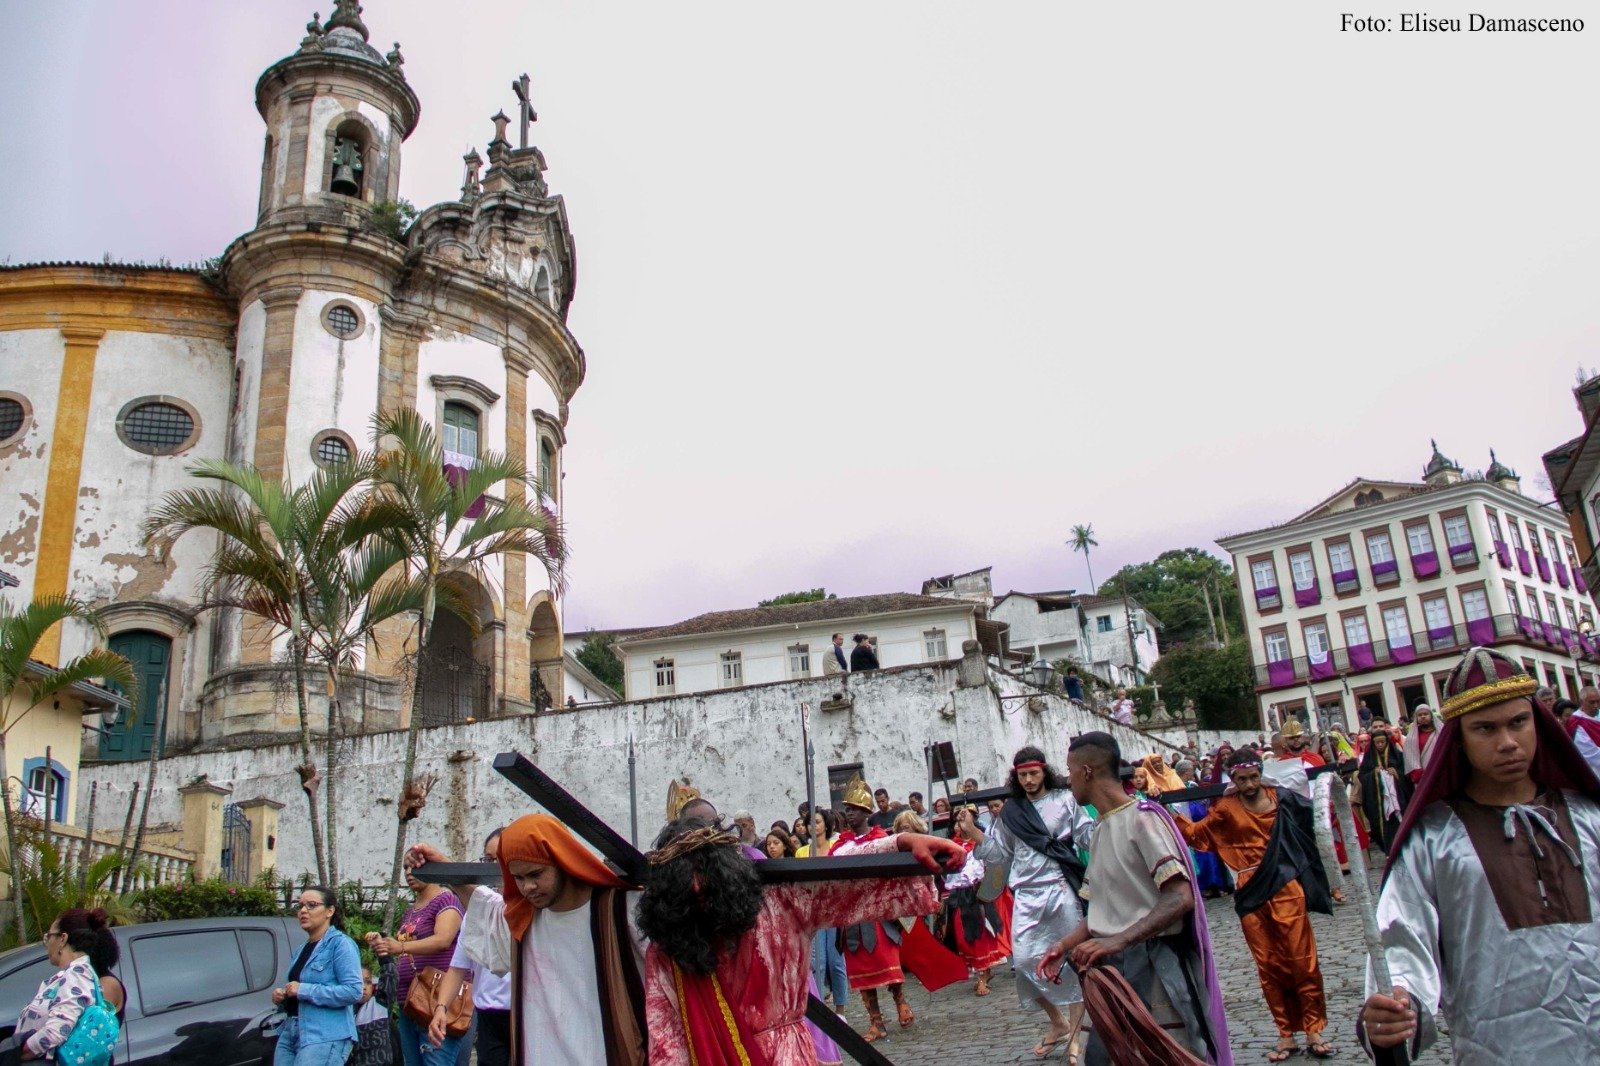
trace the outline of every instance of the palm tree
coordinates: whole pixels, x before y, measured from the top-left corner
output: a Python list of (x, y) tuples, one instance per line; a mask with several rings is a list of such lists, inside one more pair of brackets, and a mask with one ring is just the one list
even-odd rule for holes
[(1071, 539), (1067, 542), (1073, 550), (1082, 552), (1085, 556), (1086, 566), (1091, 587), (1090, 594), (1094, 595), (1095, 587), (1090, 560), (1090, 549), (1098, 546), (1098, 542), (1094, 539), (1092, 525), (1075, 525), (1071, 532)]
[(253, 466), (206, 459), (189, 471), (194, 477), (219, 483), (217, 487), (169, 492), (145, 524), (145, 538), (164, 556), (176, 540), (194, 528), (216, 531), (220, 540), (205, 572), (203, 609), (226, 607), (240, 608), (286, 631), (295, 684), (302, 763), (297, 769), (309, 808), (314, 855), (320, 882), (327, 883), (328, 870), (316, 794), (319, 775), (312, 756), (306, 673), (307, 630), (304, 610), (308, 577), (302, 520), (316, 509), (306, 501), (307, 490), (264, 478)]
[[(376, 471), (369, 520), (379, 539), (401, 552), (402, 568), (379, 588), (384, 596), (415, 597), (420, 604), (415, 642), (419, 658), (426, 653), (437, 607), (444, 603), (465, 616), (471, 613), (443, 577), (449, 572), (462, 572), (479, 579), (485, 575), (487, 561), (517, 552), (538, 561), (557, 584), (566, 549), (558, 518), (540, 504), (540, 486), (522, 462), (496, 452), (481, 455), (470, 469), (453, 475), (446, 471), (443, 447), (431, 425), (413, 410), (377, 414), (373, 420)], [(424, 671), (419, 667), (415, 672), (401, 786), (398, 824), (383, 928), (392, 929), (409, 819), (415, 817), (419, 804), (411, 801), (426, 793), (415, 773), (417, 739), (421, 721), (421, 687)], [(507, 486), (505, 501), (489, 501), (484, 495), (502, 484)]]
[[(28, 713), (76, 684), (96, 679), (122, 686), (137, 712), (134, 669), (125, 657), (103, 648), (94, 649), (56, 668), (35, 662), (34, 655), (41, 638), (54, 626), (72, 619), (90, 627), (101, 639), (106, 635), (105, 625), (96, 611), (84, 602), (64, 596), (46, 596), (16, 611), (6, 601), (0, 601), (0, 803), (3, 813), (18, 937), (25, 940), (23, 894), (20, 856), (6, 761), (6, 736)], [(19, 697), (27, 702), (19, 709)]]
[(421, 598), (414, 584), (390, 578), (402, 574), (403, 553), (397, 545), (376, 535), (385, 515), (370, 506), (367, 489), (377, 467), (369, 454), (320, 470), (299, 496), (302, 552), (307, 564), (303, 614), (310, 657), (326, 671), (328, 712), (324, 778), (328, 885), (335, 888), (339, 882), (337, 835), (337, 743), (341, 727), (344, 678), (359, 667), (362, 649), (384, 621), (420, 610)]

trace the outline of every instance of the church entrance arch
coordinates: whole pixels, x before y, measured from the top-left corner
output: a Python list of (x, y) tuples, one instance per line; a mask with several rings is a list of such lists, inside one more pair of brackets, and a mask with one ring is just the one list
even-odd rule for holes
[(494, 620), (492, 603), (474, 581), (450, 579), (450, 584), (473, 609), (480, 633), (474, 634), (472, 625), (455, 612), (441, 606), (436, 609), (427, 645), (419, 657), (419, 709), (423, 726), (451, 725), (487, 717), (490, 709), (490, 682), (493, 657), (492, 639), (486, 631)]
[(168, 677), (172, 654), (172, 640), (165, 635), (150, 631), (139, 630), (116, 634), (108, 640), (109, 650), (125, 657), (132, 664), (135, 676), (134, 707), (119, 711), (114, 722), (99, 735), (97, 755), (101, 761), (135, 761), (148, 759), (157, 739), (158, 724), (164, 717), (169, 694)]

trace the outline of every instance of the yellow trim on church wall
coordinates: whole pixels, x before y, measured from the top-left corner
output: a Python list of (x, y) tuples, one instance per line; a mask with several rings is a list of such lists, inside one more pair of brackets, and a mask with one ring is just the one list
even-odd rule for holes
[[(73, 552), (84, 449), (99, 344), (108, 331), (151, 333), (230, 340), (235, 316), (231, 303), (195, 274), (155, 268), (75, 266), (42, 266), (0, 271), (0, 331), (60, 329), (65, 343), (39, 534), (34, 583), (34, 598), (67, 594)], [(54, 666), (59, 662), (61, 635), (59, 624), (44, 635), (36, 652), (38, 659)]]

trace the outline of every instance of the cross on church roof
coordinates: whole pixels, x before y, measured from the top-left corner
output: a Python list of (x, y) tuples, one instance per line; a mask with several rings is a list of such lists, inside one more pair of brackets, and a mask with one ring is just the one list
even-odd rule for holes
[(532, 105), (530, 90), (530, 79), (528, 73), (524, 73), (512, 84), (512, 88), (519, 101), (520, 136), (519, 148), (525, 149), (529, 146), (528, 141), (530, 123), (537, 121), (537, 114)]

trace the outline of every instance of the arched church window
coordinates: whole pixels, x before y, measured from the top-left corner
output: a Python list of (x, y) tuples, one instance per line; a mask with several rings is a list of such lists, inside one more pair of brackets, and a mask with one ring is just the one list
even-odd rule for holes
[(329, 177), (329, 190), (336, 194), (360, 198), (364, 190), (365, 166), (364, 158), (367, 138), (365, 129), (359, 122), (345, 122), (335, 132)]
[(554, 499), (556, 494), (556, 472), (555, 449), (549, 438), (541, 437), (539, 447), (539, 457), (538, 476), (541, 491), (546, 498)]
[(479, 454), (480, 419), (477, 411), (466, 404), (452, 401), (444, 404), (442, 443), (445, 452), (476, 459)]
[(548, 306), (554, 307), (549, 272), (544, 265), (540, 264), (535, 275), (534, 293), (537, 298)]

